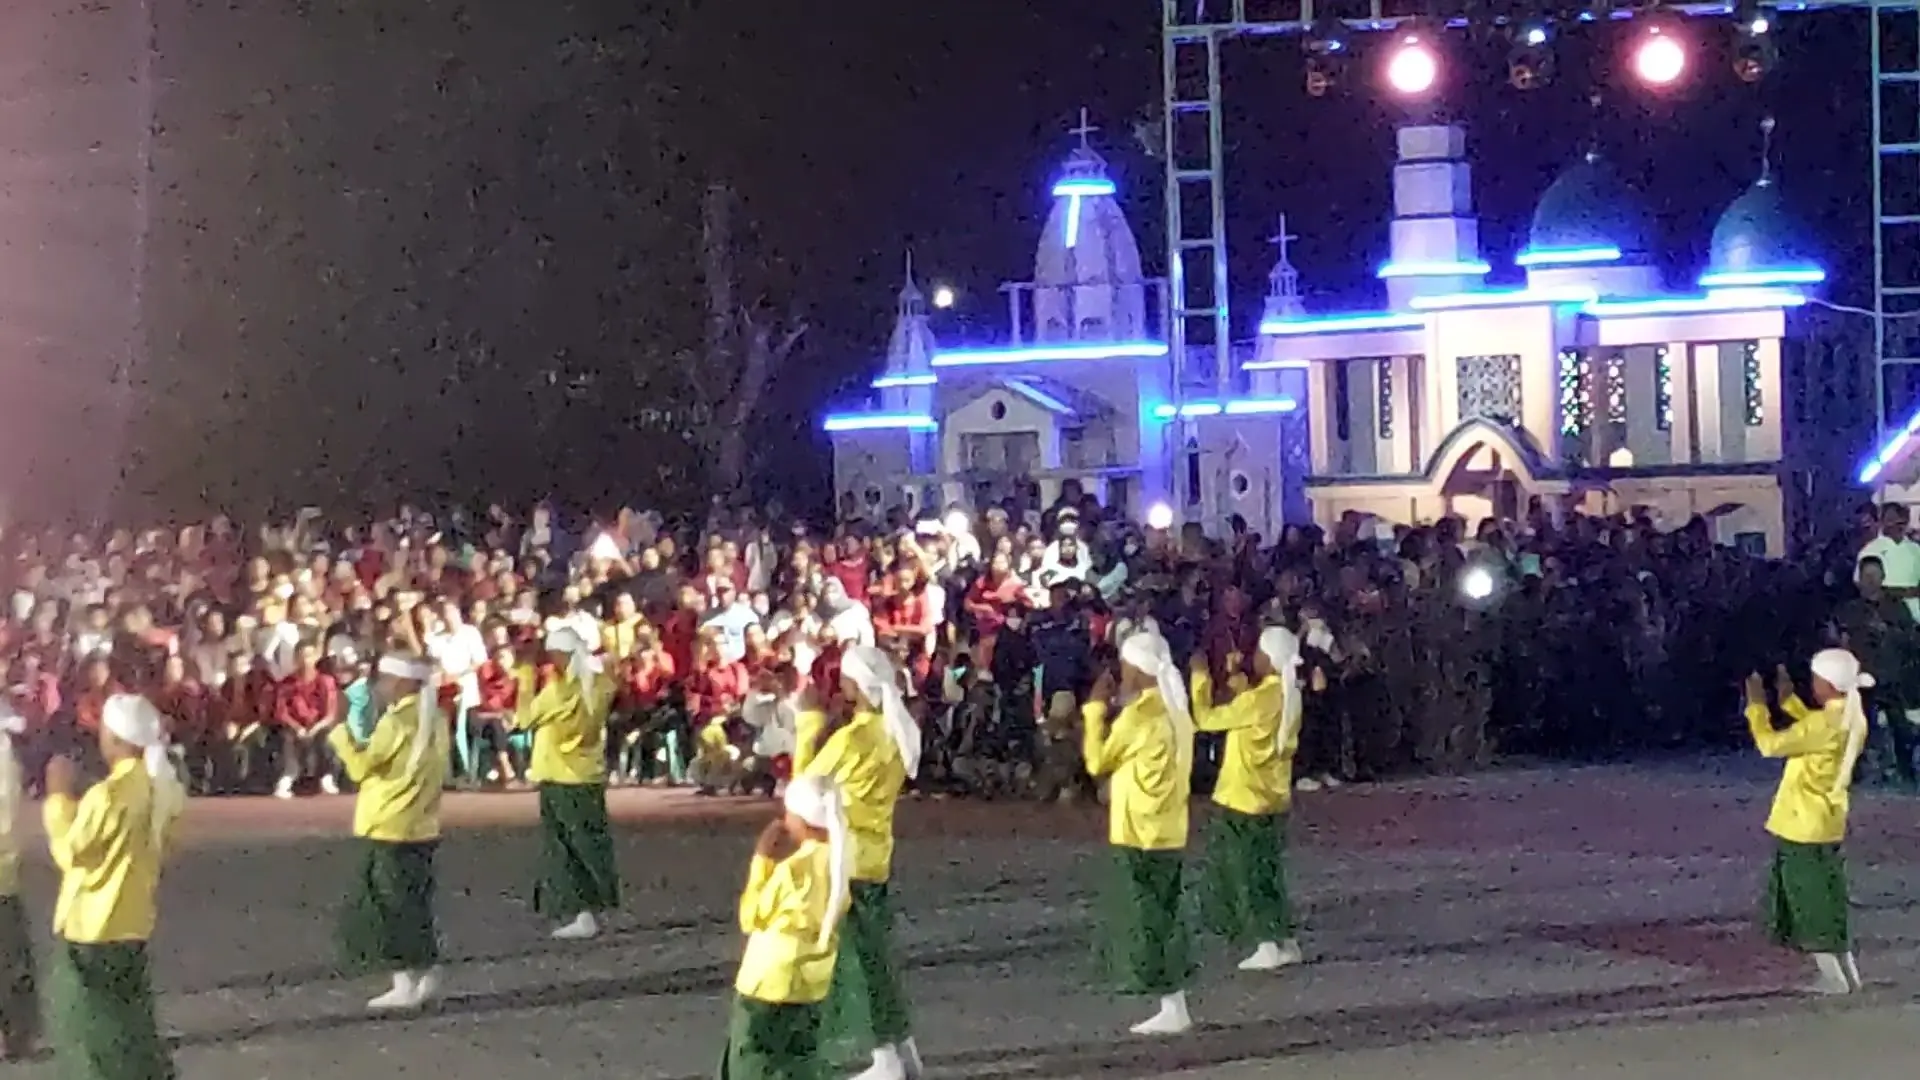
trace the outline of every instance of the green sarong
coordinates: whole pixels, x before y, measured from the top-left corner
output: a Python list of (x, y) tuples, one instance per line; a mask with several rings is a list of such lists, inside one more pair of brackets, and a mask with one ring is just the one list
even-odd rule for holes
[(397, 843), (359, 839), (360, 863), (338, 925), (338, 945), (342, 965), (351, 973), (418, 971), (437, 965), (440, 955), (434, 909), (436, 882), (434, 860), (438, 842)]
[(820, 1006), (816, 1004), (778, 1004), (758, 1001), (736, 994), (730, 1012), (726, 1044), (716, 1074), (717, 1080), (823, 1080), (831, 1075), (819, 1051)]
[(1217, 809), (1209, 823), (1204, 913), (1208, 930), (1238, 945), (1285, 942), (1293, 937), (1295, 929), (1285, 878), (1285, 814), (1251, 815)]
[(173, 1080), (175, 1073), (168, 1046), (158, 1032), (146, 943), (87, 944), (57, 941), (50, 974), (51, 1026), (59, 1073), (66, 1080)]
[(910, 1035), (910, 1015), (892, 956), (891, 935), (893, 916), (888, 883), (856, 881), (851, 883), (851, 905), (839, 928), (839, 945), (828, 996), (821, 1010), (822, 1042), (826, 1059), (836, 1064), (849, 1065), (880, 1046), (899, 1044)]
[(619, 882), (606, 803), (605, 784), (543, 784), (539, 785), (539, 805), (542, 829), (542, 871), (534, 893), (534, 909), (541, 914), (559, 918), (610, 911), (619, 907)]
[(40, 1012), (29, 923), (24, 904), (18, 896), (0, 895), (0, 1038), (9, 1056), (21, 1057), (34, 1049), (40, 1037)]
[(1769, 870), (1762, 909), (1762, 920), (1770, 941), (1810, 953), (1843, 953), (1850, 950), (1849, 901), (1844, 861), (1839, 844), (1803, 844), (1777, 839)]
[(1184, 989), (1194, 971), (1191, 934), (1182, 900), (1183, 852), (1179, 850), (1145, 850), (1112, 845), (1109, 849), (1112, 868), (1104, 893), (1097, 931), (1096, 959), (1103, 982), (1120, 993), (1160, 996)]

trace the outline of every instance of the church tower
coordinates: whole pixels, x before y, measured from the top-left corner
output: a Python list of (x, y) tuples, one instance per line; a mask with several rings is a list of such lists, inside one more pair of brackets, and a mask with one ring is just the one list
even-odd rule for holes
[(1054, 201), (1036, 256), (1033, 307), (1035, 341), (1135, 342), (1148, 339), (1146, 293), (1137, 241), (1116, 200), (1117, 187), (1109, 177), (1104, 160), (1091, 147), (1090, 136), (1094, 131), (1083, 109), (1080, 125), (1073, 132), (1080, 142), (1066, 162), (1052, 190)]
[[(928, 300), (917, 285), (910, 252), (907, 257), (905, 281), (897, 299), (896, 319), (889, 341), (883, 374), (872, 383), (878, 391), (883, 412), (903, 416), (932, 417), (937, 379), (930, 364), (937, 349), (937, 341), (931, 327)], [(916, 430), (909, 433), (911, 464), (917, 473), (932, 469), (935, 437)]]

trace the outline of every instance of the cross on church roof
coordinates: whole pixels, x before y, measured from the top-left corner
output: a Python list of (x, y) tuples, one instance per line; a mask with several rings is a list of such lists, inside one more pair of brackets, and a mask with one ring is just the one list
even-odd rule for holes
[(1279, 215), (1277, 234), (1269, 238), (1269, 242), (1278, 248), (1278, 259), (1280, 263), (1290, 265), (1289, 246), (1292, 241), (1300, 239), (1297, 234), (1290, 234), (1287, 230), (1286, 215)]
[(1068, 132), (1079, 137), (1081, 148), (1090, 150), (1090, 136), (1100, 129), (1090, 123), (1089, 109), (1082, 107), (1079, 114), (1079, 125)]

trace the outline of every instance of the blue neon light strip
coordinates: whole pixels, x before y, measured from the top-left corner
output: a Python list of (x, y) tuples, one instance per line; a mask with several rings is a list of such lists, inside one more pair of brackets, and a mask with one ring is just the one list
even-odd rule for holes
[(1523, 251), (1515, 257), (1515, 264), (1522, 267), (1545, 267), (1604, 264), (1618, 261), (1624, 256), (1620, 248), (1609, 246), (1590, 246), (1592, 247), (1531, 248)]
[(1117, 194), (1117, 188), (1111, 180), (1098, 178), (1079, 178), (1059, 181), (1052, 189), (1052, 194), (1057, 197), (1068, 196), (1098, 197), (1103, 196), (1113, 196)]
[(1804, 294), (1788, 289), (1728, 289), (1711, 291), (1706, 296), (1661, 298), (1630, 301), (1598, 301), (1584, 305), (1582, 313), (1596, 318), (1696, 314), (1712, 314), (1750, 312), (1803, 306), (1807, 301)]
[(938, 376), (931, 374), (921, 374), (919, 375), (898, 375), (884, 376), (874, 379), (870, 384), (873, 389), (880, 389), (936, 385), (938, 381)]
[(1067, 248), (1072, 249), (1077, 247), (1084, 196), (1076, 193), (1069, 196), (1068, 215), (1065, 228), (1065, 243)]
[(1293, 398), (1277, 398), (1254, 398), (1234, 399), (1223, 402), (1204, 401), (1189, 403), (1178, 407), (1168, 404), (1156, 406), (1151, 411), (1152, 417), (1159, 420), (1188, 419), (1223, 415), (1262, 415), (1291, 413), (1298, 407)]
[(1318, 334), (1410, 329), (1424, 328), (1425, 316), (1383, 313), (1378, 314), (1338, 315), (1314, 317), (1266, 320), (1261, 323), (1259, 333), (1268, 336), (1296, 336)]
[(1430, 311), (1560, 304), (1587, 304), (1599, 299), (1595, 289), (1574, 287), (1563, 289), (1487, 290), (1413, 297), (1409, 305), (1418, 310)]
[(1825, 271), (1816, 267), (1788, 267), (1768, 270), (1739, 272), (1707, 273), (1698, 280), (1701, 287), (1709, 289), (1768, 287), (1794, 285), (1814, 285), (1823, 283), (1827, 276)]
[(1013, 348), (943, 351), (935, 354), (930, 362), (936, 367), (1001, 365), (1040, 362), (1090, 361), (1112, 359), (1135, 359), (1165, 357), (1169, 348), (1164, 342), (1114, 342), (1110, 343), (1077, 345), (1050, 345)]
[(822, 427), (829, 432), (838, 432), (882, 430), (933, 431), (938, 429), (938, 424), (930, 415), (918, 414), (854, 413), (826, 416)]
[(1916, 412), (1898, 433), (1889, 439), (1872, 458), (1867, 461), (1858, 475), (1858, 482), (1864, 485), (1874, 483), (1888, 466), (1896, 460), (1920, 431), (1920, 412)]
[(1019, 380), (1007, 380), (1002, 384), (1046, 410), (1070, 416), (1076, 415), (1076, 411), (1069, 405), (1045, 391)]
[(1446, 262), (1390, 262), (1380, 267), (1377, 276), (1381, 279), (1438, 276), (1476, 276), (1491, 273), (1491, 265), (1483, 261), (1450, 261)]

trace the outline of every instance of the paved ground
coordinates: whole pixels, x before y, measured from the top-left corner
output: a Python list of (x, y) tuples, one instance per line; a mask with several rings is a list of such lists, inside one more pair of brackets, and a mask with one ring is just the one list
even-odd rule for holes
[[(1098, 812), (957, 802), (920, 803), (906, 810), (897, 876), (909, 985), (935, 1076), (1156, 1076), (1188, 1069), (1210, 1078), (1337, 1073), (1355, 1080), (1415, 1075), (1450, 1080), (1578, 1076), (1799, 1078), (1841, 1066), (1853, 1080), (1911, 1075), (1913, 962), (1920, 954), (1920, 817), (1908, 799), (1863, 799), (1851, 852), (1868, 994), (1844, 1004), (1808, 1003), (1783, 992), (1805, 977), (1795, 961), (1757, 942), (1747, 924), (1766, 847), (1759, 830), (1767, 789), (1746, 775), (1681, 769), (1546, 771), (1313, 794), (1298, 809), (1295, 864), (1312, 964), (1283, 976), (1245, 977), (1216, 952), (1193, 998), (1203, 1031), (1174, 1043), (1142, 1044), (1123, 1035), (1140, 1008), (1085, 988), (1082, 930), (1089, 856), (1099, 856)], [(521, 898), (534, 849), (530, 795), (460, 796), (450, 807), (457, 826), (443, 849), (443, 928), (452, 955), (449, 1001), (431, 1017), (373, 1021), (359, 1008), (374, 986), (338, 979), (327, 963), (333, 910), (341, 891), (347, 799), (198, 802), (190, 816), (188, 847), (168, 876), (158, 952), (164, 1024), (178, 1034), (181, 1074), (191, 1080), (361, 1080), (366, 1076), (525, 1077), (550, 1069), (571, 1077), (697, 1077), (710, 1071), (738, 943), (729, 923), (747, 848), (766, 808), (635, 790), (615, 794), (631, 900), (616, 933), (583, 947), (549, 943)], [(28, 873), (29, 900), (44, 916), (53, 882), (44, 865)], [(29, 1080), (53, 1076), (50, 1064), (17, 1071)]]

